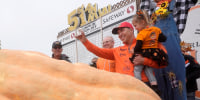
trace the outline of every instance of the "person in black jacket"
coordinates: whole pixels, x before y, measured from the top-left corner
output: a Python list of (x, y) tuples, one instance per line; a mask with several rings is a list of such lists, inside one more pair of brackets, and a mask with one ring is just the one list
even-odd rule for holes
[(191, 47), (189, 43), (185, 43), (184, 41), (180, 43), (181, 47), (181, 50), (183, 54), (185, 60), (186, 80), (187, 97), (187, 100), (195, 100), (195, 92), (197, 89), (197, 84), (196, 79), (200, 77), (200, 66), (193, 56), (192, 56), (188, 54), (187, 53), (192, 51)]
[(187, 55), (183, 54), (185, 59), (186, 75), (186, 82), (187, 96), (187, 100), (195, 100), (195, 92), (197, 89), (197, 84), (196, 79), (200, 77), (200, 66), (195, 59), (195, 58), (189, 55)]
[(54, 43), (53, 41), (52, 48), (53, 55), (52, 53), (52, 58), (60, 60), (64, 60), (70, 62), (72, 61), (70, 61), (68, 56), (64, 54), (61, 54), (63, 50), (62, 47), (61, 42), (59, 41), (55, 41)]

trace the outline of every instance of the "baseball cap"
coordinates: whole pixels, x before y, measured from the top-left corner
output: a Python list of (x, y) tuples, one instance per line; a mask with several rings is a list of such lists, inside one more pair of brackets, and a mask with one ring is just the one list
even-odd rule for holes
[(132, 24), (128, 22), (122, 22), (119, 26), (113, 29), (112, 32), (114, 34), (119, 34), (117, 32), (119, 28), (126, 28), (124, 27), (128, 28), (132, 28), (130, 29), (134, 30)]
[(52, 48), (61, 47), (62, 48), (61, 42), (59, 41), (55, 41), (54, 43), (53, 41)]

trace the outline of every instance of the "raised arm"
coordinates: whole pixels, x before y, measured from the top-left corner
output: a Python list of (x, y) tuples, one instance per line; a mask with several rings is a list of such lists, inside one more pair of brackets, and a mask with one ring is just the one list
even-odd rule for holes
[(89, 51), (93, 53), (99, 57), (101, 57), (107, 59), (114, 60), (114, 54), (113, 53), (114, 49), (99, 48), (99, 47), (91, 43), (86, 37), (83, 31), (82, 31), (80, 35), (75, 37), (80, 40), (87, 49)]

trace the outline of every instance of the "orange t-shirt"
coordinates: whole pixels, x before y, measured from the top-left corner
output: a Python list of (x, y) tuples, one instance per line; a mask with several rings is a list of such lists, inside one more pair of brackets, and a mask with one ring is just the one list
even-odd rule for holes
[(110, 60), (102, 58), (98, 58), (97, 63), (96, 61), (97, 69), (105, 70), (111, 72), (115, 72), (115, 61), (114, 60)]
[[(131, 44), (130, 49), (128, 45), (120, 46), (115, 48), (109, 49), (104, 48), (100, 48), (93, 44), (89, 41), (88, 40), (83, 43), (88, 50), (98, 56), (106, 59), (115, 60), (115, 71), (118, 73), (125, 74), (129, 75), (134, 76), (134, 72), (133, 74), (134, 68), (134, 63), (133, 65), (129, 59), (131, 56), (132, 58), (132, 53), (129, 52), (129, 50), (133, 50), (134, 46), (135, 48), (136, 43), (136, 39), (134, 39), (132, 45)], [(154, 68), (163, 68), (167, 66), (159, 66), (156, 61), (154, 61), (148, 58), (144, 58), (144, 64), (142, 65), (146, 65)], [(148, 80), (143, 70), (141, 77), (142, 75), (142, 81), (147, 82)], [(167, 52), (163, 45), (159, 45), (163, 51)]]
[(143, 41), (142, 49), (153, 48), (158, 48), (158, 42), (159, 34), (161, 34), (162, 33), (160, 29), (156, 27), (152, 27), (144, 29), (137, 34), (137, 36), (136, 40), (140, 40)]

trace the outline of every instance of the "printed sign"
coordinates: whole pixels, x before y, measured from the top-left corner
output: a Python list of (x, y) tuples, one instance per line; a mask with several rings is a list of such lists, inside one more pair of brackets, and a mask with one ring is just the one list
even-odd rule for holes
[(197, 4), (197, 5), (191, 8), (188, 14), (186, 26), (184, 31), (182, 35), (181, 36), (182, 41), (184, 41), (191, 44), (192, 49), (196, 50), (197, 51), (196, 54), (197, 61), (200, 63), (200, 13), (199, 15), (200, 9), (200, 4)]
[[(85, 25), (82, 27), (80, 28), (85, 32), (85, 36), (86, 35), (90, 34), (101, 29), (101, 24), (100, 19), (97, 20), (92, 22), (86, 25)], [(69, 32), (61, 37), (58, 37), (58, 40), (61, 41), (62, 44), (65, 44), (74, 40), (75, 40), (75, 36), (77, 31), (78, 31), (79, 28), (73, 31)]]
[(116, 22), (132, 16), (136, 13), (136, 6), (134, 5), (136, 5), (134, 1), (133, 3), (131, 3), (122, 8), (117, 10), (102, 17), (102, 21), (103, 27), (105, 27)]

